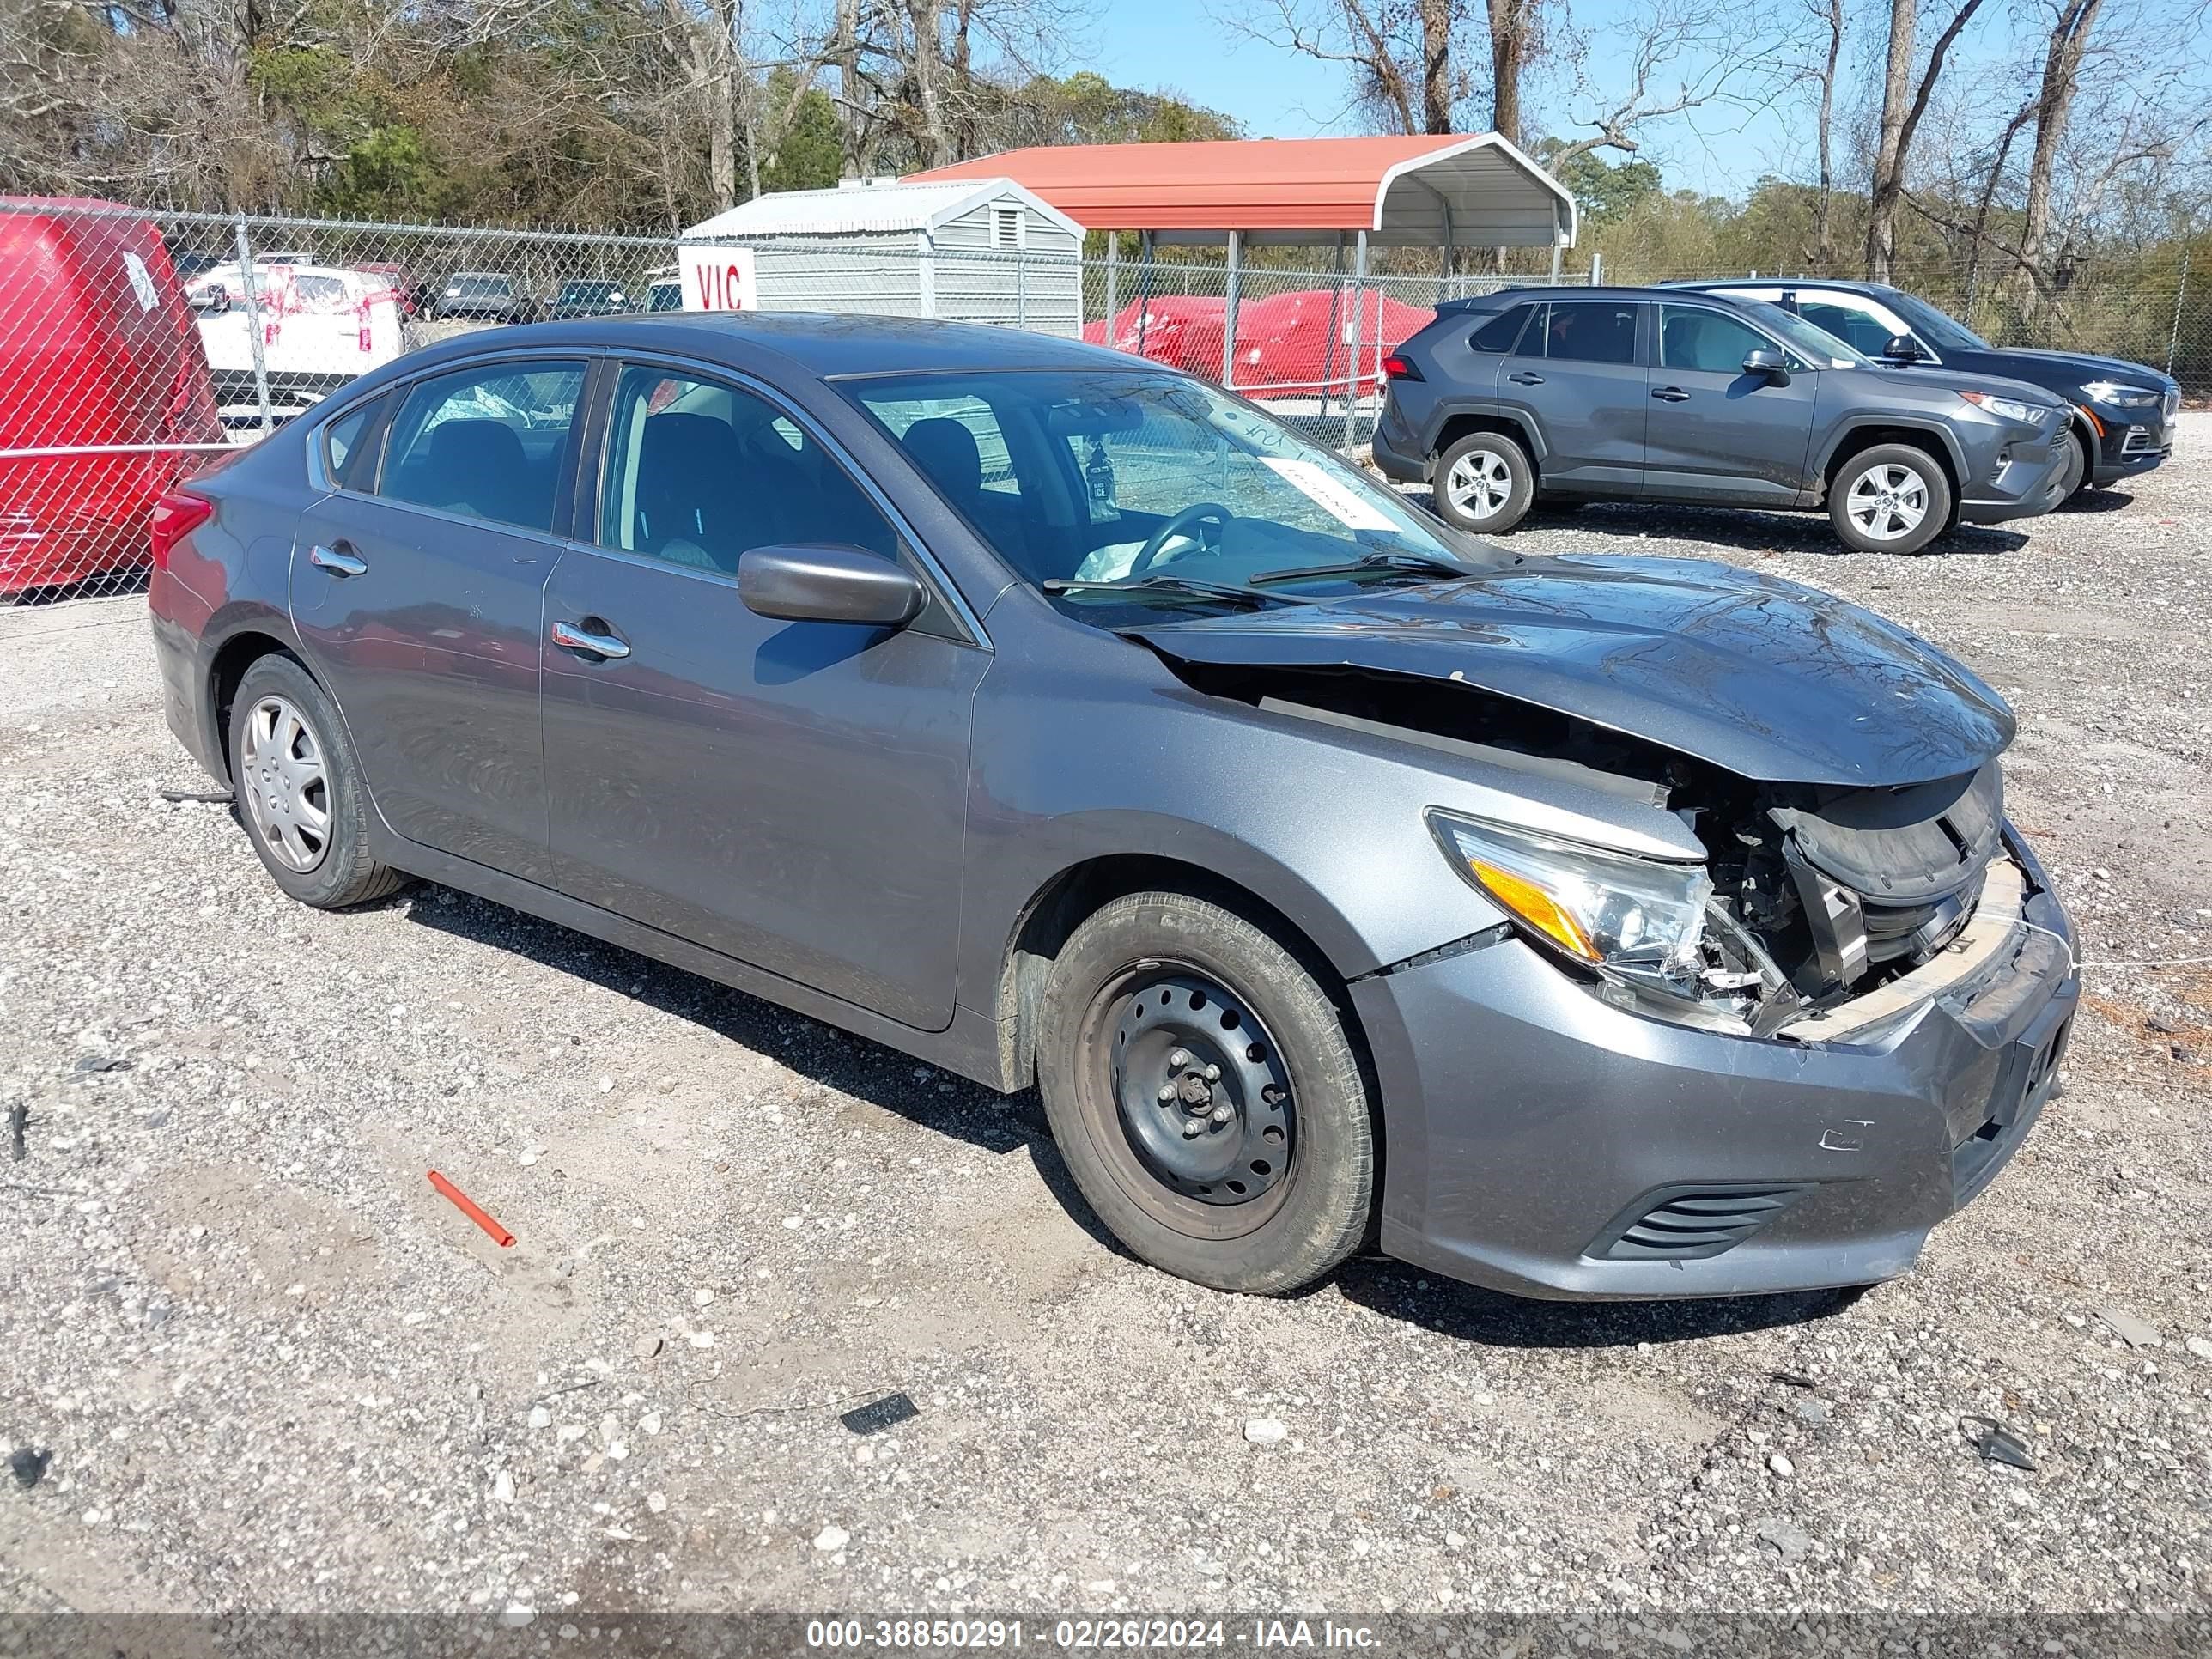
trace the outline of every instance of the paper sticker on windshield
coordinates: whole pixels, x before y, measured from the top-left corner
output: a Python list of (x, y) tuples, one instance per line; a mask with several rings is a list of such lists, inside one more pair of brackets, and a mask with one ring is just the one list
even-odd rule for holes
[(1364, 498), (1317, 463), (1304, 459), (1261, 456), (1260, 460), (1346, 528), (1355, 530), (1395, 531), (1401, 527), (1376, 505)]

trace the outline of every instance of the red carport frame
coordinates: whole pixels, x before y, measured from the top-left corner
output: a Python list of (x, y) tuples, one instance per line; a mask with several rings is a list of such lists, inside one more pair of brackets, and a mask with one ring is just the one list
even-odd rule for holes
[[(1555, 282), (1563, 252), (1576, 239), (1574, 198), (1528, 155), (1492, 133), (1042, 147), (1005, 152), (908, 176), (915, 180), (1011, 178), (1089, 230), (1139, 232), (1148, 256), (1154, 243), (1227, 246), (1223, 384), (1231, 384), (1242, 252), (1246, 246), (1326, 246), (1334, 241), (1340, 270), (1346, 234), (1355, 240), (1355, 277), (1365, 277), (1370, 246), (1437, 246), (1447, 274), (1458, 247), (1550, 246)], [(1117, 238), (1109, 236), (1106, 315), (1115, 316), (1118, 298)]]

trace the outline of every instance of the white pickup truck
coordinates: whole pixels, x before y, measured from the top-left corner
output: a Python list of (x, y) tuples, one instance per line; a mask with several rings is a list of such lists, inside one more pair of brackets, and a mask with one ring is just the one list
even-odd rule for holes
[(270, 392), (289, 404), (320, 397), (404, 351), (399, 296), (386, 276), (337, 267), (257, 262), (244, 274), (236, 262), (203, 271), (187, 289), (219, 400), (226, 404), (257, 400), (260, 390), (253, 349), (252, 325), (258, 322), (261, 340), (261, 368)]

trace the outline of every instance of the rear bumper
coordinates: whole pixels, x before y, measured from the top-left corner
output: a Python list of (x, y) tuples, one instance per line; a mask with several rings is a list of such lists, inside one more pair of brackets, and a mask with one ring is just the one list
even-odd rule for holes
[(210, 616), (205, 603), (167, 571), (155, 569), (149, 579), (149, 611), (165, 718), (173, 732), (192, 758), (217, 781), (229, 782), (220, 735), (216, 729), (214, 712), (205, 691), (211, 674), (200, 641)]
[(1428, 456), (1417, 453), (1419, 441), (1405, 430), (1395, 404), (1388, 404), (1371, 438), (1371, 454), (1375, 464), (1387, 477), (1401, 483), (1429, 483), (1431, 471)]
[[(1876, 1036), (1830, 1042), (1758, 1040), (1674, 1026), (1602, 1003), (1517, 939), (1354, 985), (1353, 994), (1373, 1049), (1385, 1105), (1387, 1171), (1381, 1243), (1389, 1254), (1455, 1278), (1516, 1293), (1552, 1297), (1645, 1298), (1773, 1292), (1873, 1283), (1909, 1268), (1931, 1229), (1984, 1188), (2026, 1138), (2054, 1082), (2078, 996), (2066, 917), (2027, 854), (2014, 849), (2031, 881), (2025, 919), (1977, 976), (1899, 1015)], [(1765, 1208), (1741, 1236), (1702, 1253), (1651, 1254), (1620, 1236), (1650, 1215), (1724, 1211), (1735, 1194)]]

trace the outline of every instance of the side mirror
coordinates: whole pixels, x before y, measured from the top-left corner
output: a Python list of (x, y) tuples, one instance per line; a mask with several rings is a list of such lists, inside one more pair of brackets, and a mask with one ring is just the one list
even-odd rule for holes
[(926, 606), (928, 593), (921, 582), (896, 562), (855, 546), (830, 544), (804, 544), (754, 548), (740, 555), (738, 573), (739, 595), (746, 607), (763, 617), (785, 620), (833, 622), (897, 628), (912, 622)]
[(1747, 352), (1742, 362), (1742, 370), (1746, 374), (1762, 377), (1772, 385), (1788, 385), (1791, 378), (1785, 359), (1779, 351), (1761, 348)]
[(1884, 346), (1881, 355), (1885, 359), (1905, 362), (1918, 361), (1923, 355), (1917, 341), (1910, 334), (1900, 334), (1890, 337)]

